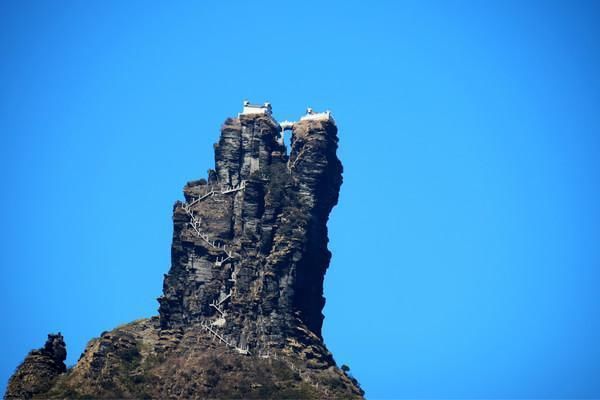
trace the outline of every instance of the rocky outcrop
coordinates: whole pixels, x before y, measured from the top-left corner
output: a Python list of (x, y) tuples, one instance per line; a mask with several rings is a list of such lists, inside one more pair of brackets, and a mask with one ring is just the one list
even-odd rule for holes
[(159, 299), (159, 316), (135, 322), (106, 333), (90, 342), (77, 364), (45, 391), (44, 397), (57, 397), (248, 398), (342, 398), (363, 397), (358, 383), (338, 368), (322, 340), (323, 279), (331, 257), (328, 248), (327, 220), (332, 207), (337, 203), (342, 177), (342, 166), (336, 155), (337, 127), (328, 113), (322, 118), (306, 118), (294, 123), (289, 153), (281, 138), (281, 127), (268, 113), (254, 113), (226, 119), (219, 140), (215, 145), (215, 167), (205, 179), (190, 182), (184, 186), (185, 201), (175, 203), (173, 210), (174, 225), (170, 269), (164, 279), (163, 294)]
[(9, 381), (5, 398), (10, 399), (32, 398), (47, 392), (52, 386), (58, 376), (66, 371), (66, 365), (63, 363), (66, 358), (66, 347), (62, 336), (59, 332), (58, 334), (49, 334), (44, 347), (30, 352)]
[[(327, 221), (330, 210), (337, 203), (342, 167), (336, 156), (337, 128), (331, 120), (299, 122), (294, 126), (290, 156), (278, 141), (280, 130), (267, 116), (243, 116), (225, 121), (219, 142), (215, 147), (216, 170), (208, 180), (189, 183), (184, 190), (187, 202), (175, 204), (172, 267), (164, 281), (164, 296), (159, 299), (161, 326), (166, 329), (204, 322), (220, 329), (229, 342), (260, 353), (284, 346), (295, 327), (304, 325), (320, 338), (324, 300), (322, 295), (323, 279), (331, 255), (327, 249)], [(216, 247), (206, 241), (216, 241)]]

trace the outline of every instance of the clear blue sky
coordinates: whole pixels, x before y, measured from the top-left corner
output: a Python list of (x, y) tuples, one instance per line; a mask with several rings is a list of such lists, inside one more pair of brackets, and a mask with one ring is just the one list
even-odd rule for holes
[(243, 99), (272, 102), (277, 119), (296, 119), (309, 104), (317, 110), (332, 109), (339, 126), (341, 156), (345, 169), (340, 202), (329, 221), (333, 261), (326, 277), (325, 340), (339, 363), (348, 363), (370, 398), (599, 398), (600, 392), (600, 67), (599, 2), (571, 1), (489, 1), (175, 2), (57, 1), (0, 1), (0, 180), (2, 326), (0, 330), (0, 389), (29, 350), (42, 345), (48, 332), (62, 331), (68, 344), (68, 364), (76, 362), (87, 340), (122, 323), (156, 314), (163, 274), (169, 269), (172, 206), (186, 181), (203, 177), (213, 164), (213, 146), (223, 120), (238, 113)]

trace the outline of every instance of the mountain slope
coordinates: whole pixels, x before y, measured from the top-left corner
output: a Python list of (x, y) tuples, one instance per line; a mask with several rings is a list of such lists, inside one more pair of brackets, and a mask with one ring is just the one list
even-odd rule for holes
[[(185, 202), (176, 202), (173, 211), (174, 224), (171, 267), (164, 279), (163, 294), (159, 299), (159, 316), (133, 322), (91, 340), (77, 364), (65, 373), (61, 350), (30, 354), (9, 382), (6, 397), (74, 398), (79, 397), (110, 398), (118, 397), (187, 398), (361, 398), (363, 393), (356, 381), (338, 368), (322, 340), (323, 279), (331, 257), (327, 244), (327, 222), (331, 209), (337, 203), (342, 177), (342, 166), (336, 155), (338, 137), (335, 122), (329, 113), (310, 113), (294, 124), (279, 124), (271, 117), (270, 106), (245, 105), (243, 114), (225, 121), (215, 151), (215, 170), (209, 170), (208, 178), (190, 182), (184, 187)], [(293, 131), (289, 153), (282, 140), (282, 126)], [(63, 342), (53, 335), (53, 343)]]

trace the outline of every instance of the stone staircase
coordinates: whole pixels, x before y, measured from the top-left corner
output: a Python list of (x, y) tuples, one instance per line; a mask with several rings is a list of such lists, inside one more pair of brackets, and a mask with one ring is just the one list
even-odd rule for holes
[(233, 193), (245, 189), (246, 181), (242, 180), (238, 185), (230, 186), (229, 185), (216, 187), (214, 186), (208, 186), (208, 191), (188, 204), (191, 207), (205, 199), (211, 197), (216, 194), (224, 194)]
[(217, 190), (213, 187), (209, 187), (209, 190), (203, 195), (195, 199), (189, 203), (183, 203), (182, 208), (188, 215), (190, 218), (189, 224), (192, 228), (198, 237), (202, 239), (208, 246), (216, 250), (222, 251), (227, 257), (218, 257), (214, 264), (217, 266), (222, 266), (224, 262), (235, 257), (234, 253), (225, 245), (218, 241), (211, 240), (207, 233), (203, 232), (201, 229), (200, 219), (195, 216), (193, 212), (192, 207), (202, 201), (217, 194), (225, 194), (234, 193), (245, 189), (247, 181), (243, 180), (238, 185), (230, 186), (222, 186)]
[(201, 223), (200, 219), (195, 216), (189, 205), (184, 203), (182, 207), (185, 212), (187, 213), (190, 218), (189, 224), (192, 228), (198, 237), (202, 239), (207, 245), (213, 249), (223, 252), (227, 257), (218, 258), (214, 265), (220, 266), (227, 260), (235, 257), (234, 253), (225, 245), (219, 241), (211, 240), (208, 234), (201, 230)]
[(247, 355), (252, 355), (247, 347), (240, 347), (236, 345), (229, 341), (218, 332), (212, 326), (208, 324), (203, 322), (201, 323), (201, 327), (215, 338), (220, 342), (235, 350), (240, 354)]
[[(227, 261), (237, 256), (225, 245), (218, 241), (211, 240), (208, 234), (201, 230), (201, 220), (195, 216), (192, 207), (200, 202), (217, 194), (228, 194), (237, 192), (245, 189), (246, 181), (241, 181), (238, 185), (232, 186), (221, 186), (218, 190), (212, 187), (204, 194), (189, 203), (183, 203), (182, 208), (188, 215), (190, 219), (189, 225), (190, 225), (198, 237), (202, 239), (210, 248), (223, 252), (225, 256), (218, 256), (215, 262), (215, 266), (221, 266)], [(251, 354), (247, 347), (241, 347), (229, 341), (217, 331), (217, 328), (225, 325), (226, 321), (226, 314), (221, 305), (233, 295), (231, 289), (228, 294), (219, 300), (210, 304), (219, 314), (218, 318), (211, 323), (205, 322), (200, 323), (202, 328), (220, 342), (235, 350), (240, 354), (249, 355)], [(230, 280), (235, 282), (235, 278)]]

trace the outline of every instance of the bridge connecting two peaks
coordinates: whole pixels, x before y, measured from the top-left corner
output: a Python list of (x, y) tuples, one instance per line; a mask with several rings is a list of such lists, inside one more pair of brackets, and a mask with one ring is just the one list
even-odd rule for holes
[[(290, 121), (286, 120), (279, 123), (273, 116), (271, 103), (267, 102), (262, 105), (258, 104), (252, 104), (246, 100), (243, 103), (243, 107), (242, 112), (237, 115), (263, 115), (270, 119), (273, 124), (279, 128), (280, 132), (279, 142), (282, 146), (284, 142), (284, 132), (287, 130), (293, 130), (294, 126), (299, 121)], [(331, 121), (335, 123), (331, 111), (327, 110), (324, 112), (316, 112), (310, 107), (308, 107), (304, 116), (300, 117), (300, 121), (311, 120)]]

